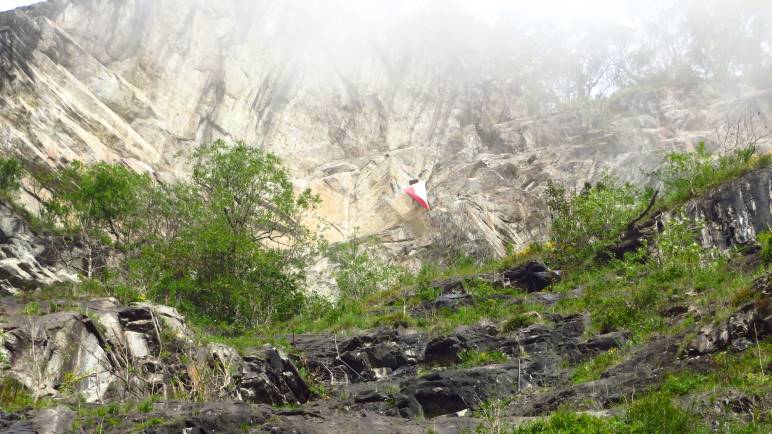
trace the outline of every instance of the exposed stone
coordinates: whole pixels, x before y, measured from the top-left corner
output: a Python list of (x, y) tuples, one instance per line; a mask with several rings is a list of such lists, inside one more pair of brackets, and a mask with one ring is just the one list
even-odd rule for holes
[(772, 308), (767, 297), (754, 302), (747, 303), (726, 320), (704, 326), (699, 331), (698, 335), (690, 341), (687, 351), (691, 354), (695, 355), (711, 353), (725, 349), (731, 344), (735, 350), (741, 351), (750, 347), (754, 341), (755, 343), (772, 332)]
[(0, 294), (7, 293), (16, 294), (23, 290), (28, 291), (39, 287), (61, 282), (73, 282), (78, 280), (75, 274), (66, 270), (62, 265), (49, 265), (46, 260), (47, 240), (35, 234), (20, 215), (9, 205), (0, 199)]
[(396, 404), (399, 408), (405, 409), (404, 413), (410, 416), (422, 416), (428, 418), (453, 413), (467, 409), (476, 409), (483, 403), (494, 398), (501, 398), (514, 395), (520, 390), (530, 387), (527, 371), (518, 369), (517, 364), (494, 365), (462, 370), (452, 370), (433, 373), (414, 380), (405, 381), (401, 387), (401, 392), (407, 397)]
[(72, 424), (75, 417), (75, 412), (66, 406), (59, 405), (55, 407), (43, 409), (38, 412), (30, 419), (18, 421), (0, 433), (29, 434), (62, 434), (71, 432), (72, 428)]
[(58, 312), (37, 317), (29, 316), (11, 316), (0, 319), (0, 330), (5, 334), (4, 345), (9, 354), (10, 372), (13, 376), (38, 396), (58, 396), (58, 388), (68, 374), (81, 379), (76, 386), (76, 390), (84, 396), (87, 402), (92, 402), (102, 399), (109, 387), (116, 379), (112, 373), (112, 361), (102, 346), (103, 341), (95, 326), (87, 317), (71, 312)]
[(519, 265), (503, 272), (502, 277), (505, 284), (522, 289), (528, 292), (540, 291), (547, 287), (555, 281), (556, 281), (559, 275), (558, 273), (550, 269), (543, 263), (534, 261), (530, 261), (524, 264)]
[(430, 365), (442, 365), (447, 366), (459, 363), (461, 360), (460, 354), (465, 351), (473, 350), (482, 352), (491, 351), (506, 351), (512, 347), (511, 343), (506, 343), (508, 339), (498, 335), (498, 330), (493, 327), (461, 327), (448, 336), (439, 336), (429, 341), (425, 348), (423, 362)]
[(702, 243), (707, 246), (714, 246), (720, 249), (725, 250), (733, 246), (742, 246), (754, 242), (757, 233), (767, 230), (772, 226), (772, 208), (769, 203), (772, 199), (772, 193), (769, 188), (772, 183), (772, 169), (762, 169), (750, 172), (737, 179), (720, 186), (703, 197), (689, 202), (686, 206), (687, 211), (690, 216), (702, 219), (707, 223), (701, 235)]
[(276, 348), (266, 345), (257, 352), (244, 356), (239, 387), (242, 397), (246, 400), (253, 402), (273, 404), (298, 403), (306, 402), (311, 395), (308, 385), (304, 382), (294, 364)]

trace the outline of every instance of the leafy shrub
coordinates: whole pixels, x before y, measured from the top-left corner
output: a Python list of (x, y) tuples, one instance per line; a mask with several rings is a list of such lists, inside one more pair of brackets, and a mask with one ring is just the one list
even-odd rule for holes
[(656, 271), (664, 276), (664, 280), (668, 280), (677, 275), (686, 275), (694, 273), (699, 269), (715, 266), (716, 262), (712, 260), (718, 255), (710, 249), (705, 248), (698, 242), (698, 237), (703, 224), (692, 219), (682, 213), (677, 213), (666, 222), (662, 233), (656, 238)]
[(617, 238), (628, 223), (642, 211), (646, 204), (646, 200), (653, 192), (639, 190), (628, 183), (621, 183), (608, 176), (594, 185), (587, 184), (582, 192), (575, 194), (567, 192), (565, 188), (552, 182), (549, 183), (546, 192), (548, 205), (551, 217), (551, 237), (555, 249), (566, 259), (584, 259), (592, 256)]
[(461, 365), (464, 367), (470, 367), (501, 363), (505, 362), (508, 358), (505, 354), (497, 351), (486, 352), (486, 351), (469, 350), (460, 353), (459, 356), (461, 360)]
[(10, 194), (15, 192), (20, 188), (23, 171), (22, 165), (14, 158), (8, 158), (6, 159), (0, 158), (0, 193)]
[(761, 253), (760, 255), (762, 262), (766, 265), (772, 264), (772, 232), (768, 231), (764, 231), (756, 234), (756, 242), (760, 245), (761, 249)]
[(368, 252), (373, 243), (369, 238), (364, 240), (354, 240), (332, 247), (328, 253), (335, 265), (334, 277), (342, 298), (353, 299), (359, 299), (372, 293), (386, 289), (398, 282), (404, 272), (400, 267), (387, 264)]
[(699, 421), (693, 416), (673, 403), (670, 395), (663, 393), (652, 393), (631, 403), (628, 407), (625, 421), (629, 426), (629, 431), (636, 433), (683, 433), (688, 432), (692, 433), (706, 431)]
[(687, 152), (670, 152), (666, 154), (661, 168), (655, 172), (655, 176), (663, 185), (665, 192), (664, 198), (666, 204), (670, 206), (681, 203), (699, 195), (729, 180), (737, 177), (755, 168), (769, 166), (769, 156), (755, 157), (757, 150), (755, 145), (751, 144), (713, 154), (708, 151), (704, 142), (700, 142), (695, 151)]
[(57, 172), (47, 175), (43, 181), (54, 193), (53, 198), (44, 204), (49, 217), (71, 228), (80, 230), (87, 237), (99, 237), (104, 233), (109, 233), (117, 243), (127, 243), (134, 241), (146, 224), (148, 218), (145, 200), (152, 187), (152, 182), (148, 174), (139, 174), (120, 164), (101, 162), (91, 165), (85, 165), (79, 162), (74, 162)]

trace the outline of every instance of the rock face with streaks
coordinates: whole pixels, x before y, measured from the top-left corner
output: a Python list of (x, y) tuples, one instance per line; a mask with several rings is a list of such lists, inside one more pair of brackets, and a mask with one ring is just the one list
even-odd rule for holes
[(751, 172), (729, 183), (724, 184), (704, 197), (688, 203), (686, 209), (689, 215), (705, 221), (706, 224), (702, 232), (702, 241), (704, 245), (712, 245), (723, 250), (735, 245), (745, 245), (755, 242), (757, 233), (772, 229), (772, 174), (772, 170), (766, 169)]
[(57, 260), (64, 256), (76, 260), (79, 255), (75, 254), (59, 255), (54, 255), (52, 251), (55, 241), (38, 235), (32, 232), (28, 225), (15, 209), (8, 204), (0, 201), (0, 295), (7, 293), (14, 293), (60, 282), (73, 281), (77, 279), (76, 275), (72, 273), (72, 268)]
[[(184, 158), (196, 144), (219, 138), (239, 139), (275, 152), (286, 161), (298, 187), (311, 187), (324, 199), (319, 214), (327, 224), (325, 234), (332, 242), (356, 235), (379, 234), (391, 252), (404, 258), (421, 252), (443, 234), (454, 233), (494, 254), (503, 254), (508, 241), (520, 246), (544, 235), (546, 222), (540, 196), (548, 178), (579, 185), (609, 169), (629, 179), (644, 176), (634, 168), (650, 167), (658, 161), (656, 150), (688, 147), (705, 138), (726, 119), (756, 111), (764, 121), (772, 117), (772, 91), (740, 87), (722, 89), (704, 86), (631, 92), (593, 106), (536, 113), (528, 109), (520, 87), (489, 58), (463, 59), (433, 48), (430, 34), (420, 40), (379, 32), (377, 20), (351, 23), (354, 33), (306, 34), (304, 29), (325, 20), (329, 11), (322, 4), (235, 0), (51, 0), (43, 4), (0, 14), (0, 28), (10, 29), (0, 35), (3, 79), (0, 91), (0, 149), (50, 167), (72, 159), (121, 161), (138, 170), (152, 171), (164, 181), (185, 175)], [(427, 213), (399, 192), (415, 176), (427, 180), (433, 210)]]

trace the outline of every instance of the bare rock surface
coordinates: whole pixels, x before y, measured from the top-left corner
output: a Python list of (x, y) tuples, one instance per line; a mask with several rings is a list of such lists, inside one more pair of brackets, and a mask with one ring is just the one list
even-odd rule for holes
[(13, 207), (0, 200), (0, 295), (17, 293), (23, 290), (27, 290), (62, 282), (77, 280), (77, 276), (62, 264), (51, 264), (49, 252), (51, 245), (51, 241), (37, 235), (32, 231), (24, 220)]
[(686, 205), (686, 209), (690, 216), (706, 221), (706, 225), (702, 233), (702, 240), (703, 244), (717, 247), (723, 250), (733, 246), (743, 246), (754, 242), (758, 233), (769, 229), (772, 225), (772, 208), (770, 204), (772, 200), (772, 169), (766, 169), (753, 171), (733, 181), (720, 186), (703, 197), (692, 201)]

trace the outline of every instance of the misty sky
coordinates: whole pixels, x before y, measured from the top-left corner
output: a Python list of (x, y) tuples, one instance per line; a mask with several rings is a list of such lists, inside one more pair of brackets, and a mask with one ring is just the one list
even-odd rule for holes
[(40, 2), (42, 0), (0, 0), (0, 11), (10, 10), (18, 7), (27, 5)]
[[(625, 14), (623, 2), (604, 0), (585, 0), (581, 1), (571, 0), (554, 0), (540, 1), (516, 0), (512, 1), (502, 0), (467, 1), (469, 13), (487, 21), (495, 21), (503, 8), (509, 8), (513, 6), (521, 10), (527, 10), (531, 13), (556, 15), (581, 15), (591, 12), (595, 14), (605, 14), (621, 19)], [(0, 0), (0, 11), (4, 11), (46, 0)], [(419, 3), (413, 3), (415, 7), (421, 7)]]

